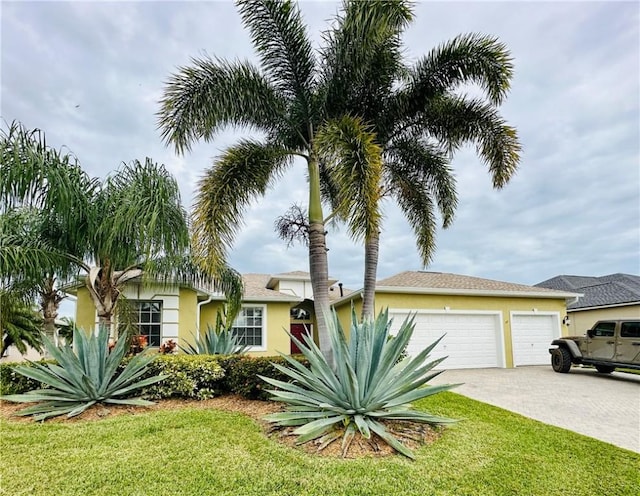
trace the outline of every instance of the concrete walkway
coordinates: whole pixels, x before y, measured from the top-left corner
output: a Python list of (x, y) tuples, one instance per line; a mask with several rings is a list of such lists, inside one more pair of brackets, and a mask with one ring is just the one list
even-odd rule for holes
[(640, 453), (640, 376), (618, 372), (611, 374), (598, 374), (595, 370), (573, 367), (568, 374), (555, 373), (550, 366), (541, 366), (510, 369), (469, 369), (447, 370), (435, 379), (431, 384), (454, 383), (465, 383), (452, 391), (555, 426), (570, 430)]

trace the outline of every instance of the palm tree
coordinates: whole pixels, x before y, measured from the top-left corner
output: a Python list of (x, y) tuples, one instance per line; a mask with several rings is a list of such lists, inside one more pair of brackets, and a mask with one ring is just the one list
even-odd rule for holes
[[(506, 47), (495, 38), (476, 34), (462, 35), (442, 44), (408, 67), (402, 56), (401, 36), (410, 19), (411, 3), (402, 0), (391, 2), (345, 1), (345, 15), (341, 17), (329, 40), (326, 57), (329, 62), (324, 92), (330, 101), (326, 106), (338, 115), (348, 114), (359, 117), (369, 125), (383, 151), (383, 170), (380, 197), (394, 197), (414, 230), (422, 263), (427, 266), (434, 252), (438, 210), (445, 228), (451, 224), (457, 203), (457, 194), (451, 164), (454, 152), (467, 143), (475, 144), (479, 156), (488, 167), (495, 188), (502, 188), (516, 171), (521, 149), (515, 129), (505, 123), (497, 110), (509, 90), (513, 69), (511, 57)], [(362, 317), (372, 317), (379, 247), (379, 231), (372, 231), (365, 234), (365, 262)], [(325, 194), (336, 205), (343, 201), (335, 184), (344, 178), (333, 179), (328, 171), (324, 176)], [(368, 19), (367, 29), (378, 33), (372, 48), (359, 42), (363, 37), (362, 18)], [(474, 84), (482, 90), (482, 98), (471, 98), (456, 91), (464, 84)], [(348, 221), (353, 232), (362, 232), (361, 221), (343, 213), (342, 218)], [(356, 174), (352, 174), (352, 181), (363, 181)]]
[(31, 282), (40, 295), (44, 313), (53, 328), (59, 302), (59, 285), (80, 272), (85, 272), (85, 283), (102, 324), (110, 325), (125, 282), (140, 277), (167, 282), (182, 281), (211, 286), (215, 289), (224, 291), (231, 300), (240, 301), (242, 289), (239, 275), (226, 265), (213, 278), (201, 273), (190, 260), (188, 227), (186, 213), (182, 207), (177, 182), (166, 169), (147, 158), (144, 164), (137, 161), (123, 165), (113, 174), (101, 182), (90, 178), (74, 163), (47, 147), (43, 132), (25, 130), (23, 126), (14, 123), (0, 141), (2, 184), (0, 188), (0, 212), (8, 216), (17, 216), (20, 209), (28, 213), (29, 222), (14, 223), (14, 229), (32, 232), (30, 236), (21, 236), (15, 233), (3, 244), (0, 268), (2, 279), (12, 278)]
[(193, 59), (191, 66), (182, 68), (168, 80), (161, 103), (159, 125), (164, 140), (182, 154), (197, 140), (212, 141), (219, 131), (229, 126), (240, 126), (261, 132), (265, 139), (245, 139), (226, 149), (199, 183), (192, 218), (194, 251), (199, 262), (210, 272), (226, 259), (227, 250), (233, 242), (245, 208), (254, 197), (264, 195), (269, 186), (298, 158), (304, 159), (309, 181), (308, 229), (309, 267), (313, 290), (319, 342), (324, 355), (331, 362), (331, 348), (326, 322), (329, 311), (327, 254), (320, 182), (320, 161), (331, 164), (337, 175), (347, 176), (357, 167), (363, 182), (350, 184), (349, 198), (358, 200), (342, 207), (355, 214), (367, 210), (369, 215), (359, 217), (366, 232), (378, 230), (377, 191), (369, 186), (378, 184), (380, 172), (380, 150), (369, 131), (360, 119), (334, 113), (329, 118), (321, 83), (325, 60), (317, 61), (298, 8), (292, 1), (264, 0), (238, 0), (237, 4), (244, 24), (248, 29), (262, 66), (257, 67), (250, 63), (207, 58)]
[(15, 292), (10, 292), (0, 289), (0, 328), (2, 332), (2, 340), (0, 343), (0, 357), (4, 355), (5, 351), (13, 344), (21, 354), (26, 355), (28, 346), (40, 352), (42, 349), (42, 342), (41, 338), (42, 328), (42, 319), (38, 314), (25, 299)]

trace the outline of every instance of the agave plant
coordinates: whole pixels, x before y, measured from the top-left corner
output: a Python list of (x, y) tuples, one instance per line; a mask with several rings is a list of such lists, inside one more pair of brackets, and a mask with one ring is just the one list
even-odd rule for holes
[(127, 339), (119, 339), (112, 351), (108, 350), (109, 331), (105, 326), (101, 326), (97, 334), (88, 335), (83, 331), (76, 328), (73, 332), (73, 342), (77, 352), (68, 343), (63, 347), (58, 347), (47, 337), (43, 336), (44, 346), (57, 364), (48, 363), (44, 364), (34, 362), (29, 366), (16, 367), (15, 371), (29, 378), (36, 380), (49, 387), (21, 394), (1, 396), (1, 399), (16, 402), (37, 402), (38, 404), (19, 411), (16, 415), (24, 416), (33, 415), (35, 420), (42, 420), (64, 414), (70, 417), (78, 415), (96, 403), (106, 403), (142, 406), (154, 405), (152, 402), (138, 398), (126, 398), (132, 391), (158, 382), (167, 377), (161, 375), (141, 380), (137, 380), (146, 372), (149, 363), (154, 359), (153, 355), (143, 353), (132, 358), (121, 373), (115, 375), (126, 351)]
[(185, 347), (179, 346), (186, 354), (206, 354), (213, 355), (217, 354), (222, 355), (240, 354), (246, 352), (249, 347), (240, 343), (238, 336), (233, 333), (232, 329), (228, 328), (215, 328), (207, 323), (207, 331), (197, 340), (195, 346), (188, 342)]
[(306, 335), (304, 343), (291, 336), (310, 363), (309, 369), (282, 353), (289, 366), (272, 365), (295, 381), (291, 383), (264, 377), (260, 378), (279, 389), (269, 391), (274, 399), (288, 404), (287, 411), (265, 416), (266, 420), (281, 426), (299, 426), (294, 431), (300, 444), (319, 438), (321, 449), (342, 436), (342, 450), (345, 455), (357, 431), (368, 440), (374, 433), (403, 455), (413, 459), (415, 455), (384, 426), (384, 420), (420, 422), (436, 425), (448, 424), (456, 421), (412, 409), (411, 402), (450, 389), (457, 385), (425, 386), (428, 382), (441, 372), (430, 371), (445, 358), (427, 362), (428, 356), (439, 340), (415, 356), (399, 360), (414, 331), (413, 318), (405, 320), (396, 336), (389, 340), (390, 321), (386, 310), (374, 320), (366, 319), (359, 324), (353, 311), (351, 331), (348, 340), (335, 314), (329, 321), (330, 335), (335, 357), (335, 369), (330, 366), (313, 340)]

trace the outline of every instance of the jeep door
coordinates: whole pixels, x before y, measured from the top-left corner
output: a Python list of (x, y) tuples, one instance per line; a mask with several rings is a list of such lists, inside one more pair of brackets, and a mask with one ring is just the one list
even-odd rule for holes
[(615, 336), (616, 322), (605, 322), (598, 322), (594, 328), (588, 333), (587, 348), (587, 353), (588, 357), (594, 359), (613, 360), (615, 353)]
[(640, 364), (640, 321), (627, 321), (625, 322), (621, 322), (619, 337), (617, 341), (616, 356), (616, 361), (628, 363), (636, 363)]

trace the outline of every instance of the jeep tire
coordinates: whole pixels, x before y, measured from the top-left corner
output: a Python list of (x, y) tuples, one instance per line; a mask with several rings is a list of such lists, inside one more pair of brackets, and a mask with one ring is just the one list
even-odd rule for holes
[(572, 358), (571, 354), (567, 349), (563, 347), (559, 347), (551, 352), (551, 361), (552, 367), (555, 372), (562, 373), (566, 373), (570, 370), (572, 362)]

